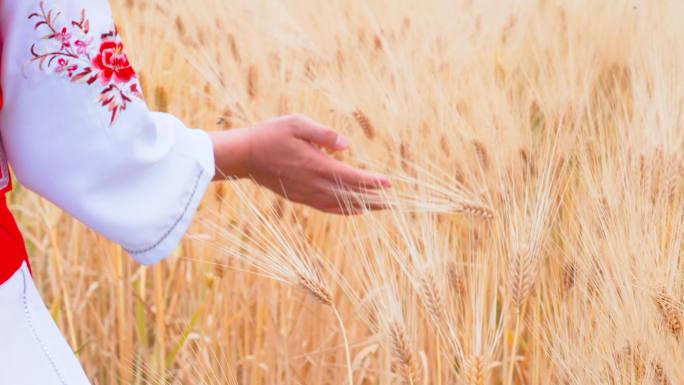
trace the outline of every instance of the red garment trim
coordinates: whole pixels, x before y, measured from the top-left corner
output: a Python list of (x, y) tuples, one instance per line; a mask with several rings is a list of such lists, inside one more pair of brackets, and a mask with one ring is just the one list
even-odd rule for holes
[(21, 266), (23, 262), (29, 263), (22, 236), (17, 226), (13, 216), (9, 210), (6, 203), (6, 199), (4, 193), (0, 198), (0, 285), (8, 280)]
[[(0, 178), (7, 176), (7, 185), (0, 192), (0, 284), (6, 282), (21, 266), (23, 262), (26, 262), (30, 269), (28, 258), (23, 239), (12, 214), (7, 206), (6, 194), (11, 188), (11, 180), (4, 156), (0, 156), (0, 167), (0, 173), (8, 175), (0, 175)], [(0, 83), (0, 110), (3, 106), (2, 88)], [(2, 142), (0, 139), (0, 155), (4, 154), (4, 150), (2, 147)], [(0, 56), (0, 63), (2, 62)]]

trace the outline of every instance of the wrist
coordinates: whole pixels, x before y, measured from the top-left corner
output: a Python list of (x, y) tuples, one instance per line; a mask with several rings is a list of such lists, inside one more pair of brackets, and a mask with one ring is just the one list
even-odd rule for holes
[(249, 169), (251, 148), (249, 130), (242, 128), (223, 131), (213, 132), (209, 133), (213, 146), (216, 171), (215, 180), (223, 180), (226, 178), (244, 178), (250, 175)]

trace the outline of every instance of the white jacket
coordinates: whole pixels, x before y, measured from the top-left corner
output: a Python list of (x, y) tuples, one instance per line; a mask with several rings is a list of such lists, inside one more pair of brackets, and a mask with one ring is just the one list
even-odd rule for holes
[(186, 231), (214, 173), (212, 145), (206, 132), (186, 128), (181, 121), (171, 115), (149, 111), (143, 100), (139, 83), (129, 63), (112, 19), (107, 0), (0, 0), (0, 23), (2, 43), (2, 68), (0, 80), (5, 104), (0, 113), (0, 127), (7, 159), (21, 183), (59, 206), (106, 237), (122, 245), (135, 259), (145, 264), (155, 263), (172, 252)]

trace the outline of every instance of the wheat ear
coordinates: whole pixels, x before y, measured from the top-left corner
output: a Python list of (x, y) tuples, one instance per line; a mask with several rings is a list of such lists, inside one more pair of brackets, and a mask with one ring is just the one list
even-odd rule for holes
[(464, 385), (485, 385), (485, 365), (484, 358), (479, 355), (474, 355), (469, 358), (464, 364), (462, 375)]
[(671, 296), (669, 296), (664, 288), (661, 288), (656, 296), (656, 302), (661, 313), (667, 324), (674, 335), (678, 335), (681, 331), (683, 322), (680, 310), (674, 305), (674, 301)]
[(375, 129), (367, 115), (359, 109), (355, 109), (352, 113), (353, 118), (354, 118), (363, 131), (365, 135), (368, 139), (373, 139), (375, 136)]
[(432, 272), (426, 271), (423, 275), (420, 281), (421, 287), (421, 293), (426, 307), (434, 322), (441, 323), (444, 317), (444, 304), (442, 292)]
[(389, 334), (393, 358), (395, 362), (395, 369), (400, 375), (405, 385), (418, 385), (421, 383), (420, 378), (420, 369), (418, 365), (417, 358), (412, 348), (408, 334), (403, 326), (399, 322), (394, 322), (389, 325)]

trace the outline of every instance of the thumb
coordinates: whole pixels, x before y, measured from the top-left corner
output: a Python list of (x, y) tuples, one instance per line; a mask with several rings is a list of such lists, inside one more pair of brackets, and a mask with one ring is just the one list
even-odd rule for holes
[(296, 136), (301, 139), (316, 144), (334, 151), (338, 151), (346, 149), (349, 145), (349, 141), (344, 136), (325, 126), (309, 119), (305, 119), (296, 131)]

